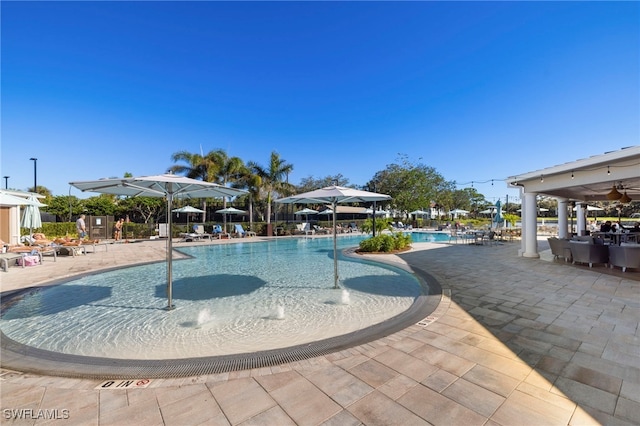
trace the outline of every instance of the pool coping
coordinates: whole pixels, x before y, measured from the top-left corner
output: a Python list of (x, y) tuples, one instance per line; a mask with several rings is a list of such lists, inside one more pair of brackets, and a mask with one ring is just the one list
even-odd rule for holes
[[(355, 248), (342, 249), (341, 254), (346, 256), (402, 269), (417, 278), (423, 290), (423, 294), (417, 297), (407, 310), (383, 322), (349, 333), (295, 346), (248, 353), (174, 359), (147, 360), (110, 358), (65, 354), (36, 348), (16, 342), (0, 331), (0, 367), (22, 372), (73, 378), (97, 379), (174, 378), (207, 375), (267, 367), (299, 361), (340, 351), (371, 342), (390, 335), (415, 324), (419, 324), (431, 315), (438, 307), (442, 301), (443, 291), (439, 282), (430, 274), (422, 269), (407, 267), (391, 261), (387, 255), (368, 256), (365, 258), (355, 253)], [(3, 296), (3, 303), (10, 303), (12, 298), (33, 288)], [(66, 277), (46, 283), (46, 286), (68, 281), (70, 277)]]

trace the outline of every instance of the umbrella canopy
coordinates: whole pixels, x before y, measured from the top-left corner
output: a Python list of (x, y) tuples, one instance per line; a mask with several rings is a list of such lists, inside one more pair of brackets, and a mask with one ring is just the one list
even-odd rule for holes
[(319, 212), (315, 210), (307, 208), (302, 209), (294, 213), (296, 215), (305, 215), (314, 214), (318, 214)]
[(246, 214), (246, 211), (242, 210), (233, 207), (229, 207), (227, 208), (221, 209), (216, 211), (216, 213), (227, 214)]
[[(39, 207), (45, 206), (45, 204), (40, 203), (35, 197), (24, 198), (23, 197), (15, 196), (5, 192), (0, 191), (0, 205), (5, 206), (22, 206), (27, 205), (34, 204)], [(31, 201), (30, 198), (32, 198), (36, 201)]]
[(308, 204), (331, 203), (333, 220), (334, 284), (334, 288), (339, 288), (338, 283), (337, 244), (336, 210), (339, 203), (350, 203), (363, 202), (382, 201), (391, 199), (390, 195), (376, 193), (337, 186), (331, 186), (276, 200), (276, 202), (286, 204)]
[[(388, 212), (385, 210), (376, 210), (375, 214), (379, 216), (384, 215), (386, 215)], [(374, 213), (372, 208), (368, 208), (364, 210), (364, 213), (369, 215)]]
[(462, 209), (454, 209), (450, 211), (447, 213), (452, 214), (467, 214), (470, 212)]
[(229, 207), (215, 211), (218, 213), (223, 214), (223, 223), (225, 231), (226, 233), (227, 231), (227, 226), (226, 228), (227, 220), (227, 213), (228, 215), (235, 214), (246, 214), (246, 211), (241, 210), (233, 207)]
[(222, 186), (217, 184), (171, 174), (125, 178), (98, 179), (100, 180), (70, 182), (71, 185), (83, 191), (129, 196), (167, 197), (167, 204), (169, 236), (167, 243), (167, 291), (168, 303), (167, 310), (175, 309), (172, 303), (172, 244), (171, 227), (172, 223), (171, 212), (174, 198), (197, 198), (220, 197), (232, 197), (245, 194), (246, 191)]
[(482, 211), (478, 212), (480, 214), (493, 214), (495, 212), (496, 208), (495, 206), (490, 206), (490, 207)]
[(198, 209), (188, 205), (189, 206), (181, 207), (183, 208), (174, 209), (171, 211), (178, 213), (187, 213), (186, 217), (187, 219), (187, 233), (189, 229), (189, 214), (192, 213), (204, 213), (204, 210)]
[(204, 210), (199, 209), (191, 206), (185, 206), (185, 207), (174, 209), (171, 211), (178, 213), (204, 213)]
[[(604, 211), (604, 209), (596, 206), (592, 206), (588, 205), (583, 209), (586, 209), (588, 211)], [(574, 206), (573, 211), (576, 211), (577, 209), (577, 207), (575, 207)]]
[(469, 213), (470, 212), (462, 209), (454, 209), (448, 212), (449, 215), (453, 215), (454, 218), (457, 218), (459, 214), (460, 215), (465, 215)]
[(27, 200), (30, 203), (25, 206), (21, 221), (21, 227), (30, 229), (30, 234), (32, 234), (34, 229), (42, 227), (42, 223), (41, 218), (39, 207), (46, 205), (41, 203), (40, 203), (34, 195), (30, 195)]
[(315, 210), (307, 208), (305, 208), (301, 210), (294, 213), (294, 215), (305, 215), (305, 221), (308, 222), (308, 215), (311, 214), (318, 214), (319, 212)]

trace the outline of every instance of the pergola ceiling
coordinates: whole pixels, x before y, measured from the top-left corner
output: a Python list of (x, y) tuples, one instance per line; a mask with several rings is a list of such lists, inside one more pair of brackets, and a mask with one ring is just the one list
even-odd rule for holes
[(633, 146), (580, 160), (520, 175), (509, 177), (506, 182), (512, 187), (523, 187), (526, 192), (533, 192), (544, 195), (564, 198), (577, 201), (611, 201), (606, 197), (615, 185), (620, 193), (626, 193), (634, 201), (640, 201), (640, 146)]

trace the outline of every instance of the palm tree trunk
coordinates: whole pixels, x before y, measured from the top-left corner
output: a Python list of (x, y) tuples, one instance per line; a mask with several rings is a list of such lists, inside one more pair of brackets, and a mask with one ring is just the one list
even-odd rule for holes
[(206, 199), (203, 199), (203, 207), (202, 220), (203, 226), (206, 221), (206, 215), (207, 209), (206, 211), (207, 204)]

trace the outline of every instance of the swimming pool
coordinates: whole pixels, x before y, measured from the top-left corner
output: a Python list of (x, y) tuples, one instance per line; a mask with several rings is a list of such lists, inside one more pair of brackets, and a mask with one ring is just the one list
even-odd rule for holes
[[(363, 261), (340, 259), (340, 284), (346, 292), (333, 289), (332, 238), (293, 238), (266, 242), (184, 247), (179, 250), (193, 257), (174, 263), (173, 293), (176, 310), (165, 312), (165, 268), (156, 264), (139, 266), (86, 276), (52, 287), (34, 291), (3, 307), (0, 328), (7, 337), (24, 345), (58, 353), (119, 359), (176, 359), (245, 353), (299, 345), (349, 333), (383, 322), (407, 310), (425, 290), (416, 277), (398, 269)], [(340, 248), (356, 246), (363, 236), (343, 236), (337, 240)]]

